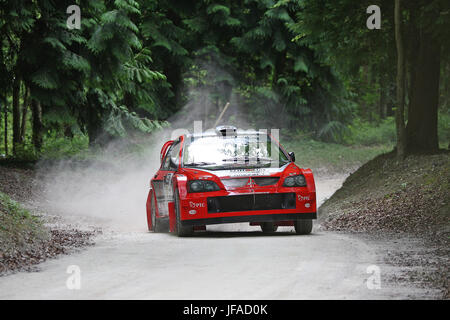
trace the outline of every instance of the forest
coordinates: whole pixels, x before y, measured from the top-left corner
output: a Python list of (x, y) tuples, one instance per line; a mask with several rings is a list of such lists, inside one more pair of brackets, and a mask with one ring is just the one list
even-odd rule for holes
[[(295, 313), (306, 309), (290, 301), (307, 299), (382, 300), (450, 299), (450, 0), (0, 0), (0, 299), (142, 299), (257, 300), (286, 299)], [(204, 131), (224, 124), (243, 129), (280, 129), (279, 141), (288, 159), (281, 168), (232, 167), (228, 170), (208, 170), (208, 161), (184, 163), (170, 156), (189, 144), (184, 142), (159, 153), (164, 143), (195, 127), (199, 120)], [(180, 318), (180, 305), (159, 304), (165, 314)], [(214, 192), (191, 189), (193, 185), (213, 186)], [(239, 165), (237, 156), (221, 161)], [(256, 156), (257, 161), (271, 163), (273, 159)], [(255, 184), (256, 179), (271, 180), (271, 184)], [(402, 304), (401, 314), (415, 309)], [(199, 150), (198, 154), (209, 155), (210, 147)], [(246, 150), (245, 164), (251, 164)]]
[[(40, 159), (55, 145), (70, 144), (75, 150), (105, 145), (113, 139), (147, 136), (162, 127), (169, 126), (174, 115), (191, 116), (204, 122), (204, 127), (211, 127), (228, 101), (231, 105), (225, 116), (227, 123), (258, 128), (282, 128), (293, 137), (307, 137), (316, 141), (351, 145), (367, 132), (387, 131), (375, 143), (393, 143), (401, 157), (409, 153), (433, 153), (448, 146), (450, 126), (450, 3), (445, 0), (392, 1), (380, 0), (376, 3), (381, 9), (380, 29), (366, 28), (370, 1), (243, 0), (239, 1), (110, 0), (1, 0), (0, 5), (0, 87), (1, 157), (20, 159)], [(80, 28), (68, 28), (71, 13), (66, 8), (75, 4), (81, 9)]]

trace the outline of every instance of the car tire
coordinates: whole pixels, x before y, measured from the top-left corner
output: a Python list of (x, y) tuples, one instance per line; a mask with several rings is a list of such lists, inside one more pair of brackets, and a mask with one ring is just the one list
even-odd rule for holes
[(312, 230), (313, 224), (313, 223), (312, 219), (301, 219), (294, 221), (294, 225), (296, 233), (302, 235), (310, 234)]
[(181, 224), (180, 211), (180, 204), (178, 191), (176, 191), (175, 194), (175, 202), (174, 204), (176, 216), (176, 232), (177, 236), (182, 237), (190, 236), (192, 235), (194, 231), (192, 226), (184, 226)]
[(278, 227), (272, 222), (264, 222), (260, 224), (263, 233), (272, 233), (277, 231)]

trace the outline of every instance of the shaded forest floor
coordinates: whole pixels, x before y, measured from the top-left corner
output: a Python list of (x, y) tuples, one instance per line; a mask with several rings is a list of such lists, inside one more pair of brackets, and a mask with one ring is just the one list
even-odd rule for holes
[(323, 228), (327, 230), (341, 231), (372, 235), (376, 238), (391, 237), (393, 242), (401, 238), (415, 239), (419, 245), (403, 250), (394, 250), (388, 252), (386, 262), (407, 267), (421, 266), (404, 275), (403, 279), (395, 279), (401, 281), (420, 281), (422, 286), (440, 288), (444, 298), (449, 299), (450, 225), (450, 152), (445, 152), (437, 155), (424, 155), (410, 156), (403, 162), (398, 162), (393, 153), (381, 155), (365, 164), (347, 178), (342, 187), (320, 207), (319, 216)]

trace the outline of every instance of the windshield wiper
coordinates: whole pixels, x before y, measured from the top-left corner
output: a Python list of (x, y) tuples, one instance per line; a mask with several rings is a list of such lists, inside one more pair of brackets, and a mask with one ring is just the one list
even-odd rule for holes
[(222, 159), (223, 162), (236, 162), (243, 161), (247, 162), (256, 160), (258, 162), (262, 161), (273, 162), (273, 159), (265, 157), (251, 157), (253, 158), (247, 157), (234, 157), (236, 158), (232, 158)]
[(199, 166), (216, 165), (216, 163), (211, 162), (207, 162), (202, 161), (198, 162), (193, 162), (185, 164), (183, 165), (186, 167)]

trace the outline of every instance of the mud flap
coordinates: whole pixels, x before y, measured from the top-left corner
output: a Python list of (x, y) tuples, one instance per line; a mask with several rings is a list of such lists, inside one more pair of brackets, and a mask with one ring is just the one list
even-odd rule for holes
[(154, 229), (153, 228), (151, 220), (151, 198), (153, 195), (152, 189), (151, 188), (148, 194), (146, 205), (147, 218), (148, 228), (150, 230)]
[(176, 216), (174, 202), (172, 201), (173, 202), (168, 202), (169, 220), (169, 231), (171, 232), (175, 232), (176, 226)]

